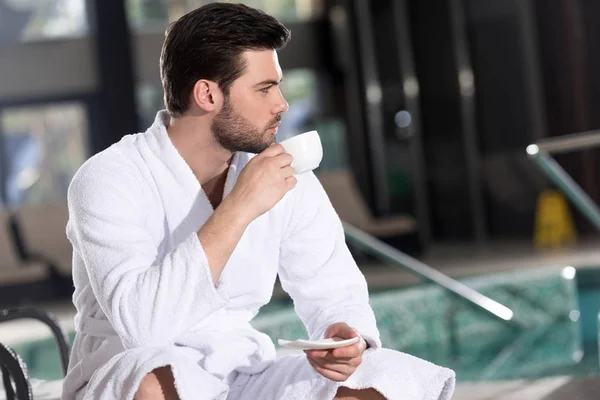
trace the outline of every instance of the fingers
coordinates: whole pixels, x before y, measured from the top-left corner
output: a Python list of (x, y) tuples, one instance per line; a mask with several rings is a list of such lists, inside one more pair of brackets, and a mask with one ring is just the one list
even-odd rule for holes
[[(325, 333), (326, 338), (338, 337), (344, 339), (349, 339), (361, 336), (355, 330), (345, 323), (335, 323), (328, 327)], [(364, 340), (362, 338), (356, 344), (335, 349), (332, 351), (332, 355), (337, 358), (353, 358), (357, 357), (363, 353), (365, 346)]]
[(362, 362), (362, 355), (359, 351), (359, 354), (353, 357), (336, 357), (332, 351), (326, 352), (323, 355), (323, 352), (318, 350), (306, 350), (305, 352), (308, 358), (312, 359), (318, 362), (322, 365), (326, 366), (328, 364), (341, 364), (348, 365), (356, 367)]
[(332, 353), (332, 357), (337, 358), (345, 358), (350, 359), (358, 357), (362, 355), (361, 347), (361, 343), (359, 342), (352, 345), (339, 348), (333, 349)]
[(358, 365), (356, 361), (351, 364), (347, 362), (342, 363), (335, 360), (329, 360), (321, 358), (312, 358), (308, 357), (308, 359), (316, 363), (322, 367), (326, 369), (345, 374), (351, 374), (359, 364)]
[[(332, 380), (341, 382), (346, 380), (356, 369), (362, 362), (362, 357), (361, 342), (353, 345), (331, 350), (306, 350), (307, 359), (316, 371), (325, 377)], [(332, 325), (332, 329), (327, 333), (336, 332), (336, 328)]]
[(282, 145), (278, 144), (273, 144), (263, 151), (260, 155), (263, 158), (273, 158), (275, 163), (281, 168), (291, 165), (293, 160), (293, 156), (285, 151), (285, 149)]
[(337, 364), (329, 364), (323, 365), (318, 361), (308, 357), (307, 359), (310, 365), (319, 373), (323, 376), (329, 379), (334, 381), (341, 382), (346, 381), (351, 374), (355, 371), (356, 367), (351, 366), (347, 365)]
[(269, 157), (274, 157), (283, 153), (285, 153), (285, 148), (280, 144), (273, 144), (259, 154), (262, 156)]
[[(273, 167), (282, 169), (291, 165), (294, 157), (290, 154), (285, 152), (281, 152), (273, 151), (269, 152), (270, 148), (261, 153), (259, 156), (256, 156), (257, 162), (260, 160), (261, 162), (266, 163)], [(277, 146), (274, 145), (270, 147)]]
[(291, 166), (288, 165), (288, 166), (281, 168), (281, 171), (282, 177), (286, 178), (291, 177), (295, 175), (295, 171), (294, 170)]
[(297, 179), (293, 176), (291, 176), (285, 179), (286, 188), (288, 191), (295, 187), (297, 183)]
[(273, 157), (273, 159), (275, 163), (278, 167), (283, 168), (290, 166), (293, 160), (293, 156), (291, 154), (287, 153), (281, 153)]
[(325, 358), (329, 355), (330, 351), (328, 350), (304, 350), (305, 354), (310, 358)]
[[(354, 329), (350, 328), (350, 331), (342, 332), (349, 338), (355, 335), (361, 339), (355, 344), (329, 350), (306, 350), (305, 353), (312, 358), (322, 358), (330, 360), (350, 360), (362, 356), (366, 348), (366, 342), (358, 335)], [(336, 335), (330, 336), (329, 335), (336, 332), (336, 329), (333, 324), (326, 333), (326, 337), (340, 337)]]
[(335, 363), (346, 364), (350, 365), (352, 358), (346, 357), (335, 357), (332, 353), (332, 351), (312, 350), (306, 350), (305, 352), (308, 357), (317, 360), (325, 360), (320, 364), (327, 363)]
[(308, 359), (309, 364), (320, 374), (326, 378), (327, 378), (333, 381), (340, 382), (344, 382), (349, 377), (340, 373), (328, 370), (317, 363), (310, 359)]
[(293, 159), (292, 155), (286, 152), (285, 151), (284, 147), (279, 144), (273, 144), (250, 161), (255, 163), (255, 165), (265, 165), (270, 169), (278, 169), (280, 176), (284, 181), (285, 190), (288, 191), (295, 187), (297, 183), (294, 170), (291, 166)]

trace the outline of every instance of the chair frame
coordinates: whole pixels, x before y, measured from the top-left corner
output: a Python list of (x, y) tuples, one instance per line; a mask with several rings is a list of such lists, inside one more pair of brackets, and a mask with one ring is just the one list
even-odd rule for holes
[[(32, 392), (26, 365), (18, 355), (10, 348), (0, 343), (0, 369), (2, 373), (3, 382), (6, 394), (7, 400), (33, 400)], [(51, 330), (59, 351), (60, 358), (63, 375), (66, 375), (68, 367), (70, 349), (69, 344), (68, 337), (52, 314), (41, 310), (29, 307), (17, 307), (0, 309), (0, 323), (21, 319), (35, 319), (47, 325)], [(15, 384), (16, 396), (11, 383), (11, 377)]]

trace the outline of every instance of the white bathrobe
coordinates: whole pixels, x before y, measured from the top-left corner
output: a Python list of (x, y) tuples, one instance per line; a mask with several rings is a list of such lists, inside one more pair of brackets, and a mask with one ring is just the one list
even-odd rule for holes
[[(312, 339), (322, 338), (327, 327), (336, 322), (346, 322), (360, 333), (370, 345), (363, 363), (344, 385), (357, 388), (374, 386), (390, 399), (449, 399), (454, 387), (454, 372), (398, 352), (382, 349), (374, 315), (369, 305), (366, 282), (347, 249), (341, 223), (313, 172), (298, 176), (298, 184), (271, 210), (250, 224), (225, 267), (217, 285), (213, 284), (205, 253), (196, 234), (214, 210), (191, 170), (171, 143), (166, 131), (169, 115), (160, 111), (154, 124), (144, 133), (126, 136), (118, 143), (89, 159), (78, 171), (69, 188), (68, 199), (70, 217), (66, 232), (73, 246), (74, 303), (77, 309), (75, 339), (62, 399), (132, 399), (144, 375), (160, 366), (171, 365), (179, 395), (182, 400), (215, 399), (332, 399), (339, 385), (320, 376), (310, 366), (303, 355), (276, 358), (275, 347), (268, 336), (252, 328), (250, 321), (270, 299), (278, 273), (284, 289), (294, 298), (295, 309)], [(223, 196), (231, 191), (241, 170), (253, 155), (245, 153), (236, 153), (229, 169)]]

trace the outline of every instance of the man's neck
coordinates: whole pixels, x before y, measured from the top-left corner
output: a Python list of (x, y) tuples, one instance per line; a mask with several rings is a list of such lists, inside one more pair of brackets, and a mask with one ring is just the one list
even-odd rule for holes
[(227, 177), (227, 170), (226, 170), (209, 181), (204, 183), (202, 186), (202, 188), (214, 209), (215, 209), (219, 206), (223, 199), (224, 190)]
[(212, 186), (218, 185), (219, 182), (224, 181), (233, 155), (231, 152), (224, 149), (216, 142), (210, 128), (209, 122), (205, 116), (183, 116), (183, 117), (171, 120), (170, 124), (167, 128), (168, 134), (172, 143), (184, 160), (189, 166), (200, 183), (203, 187), (207, 186), (205, 190)]

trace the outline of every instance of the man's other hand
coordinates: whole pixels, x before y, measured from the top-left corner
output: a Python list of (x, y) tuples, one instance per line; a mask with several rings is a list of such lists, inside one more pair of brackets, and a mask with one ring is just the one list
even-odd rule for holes
[[(367, 346), (365, 341), (361, 336), (360, 341), (352, 345), (334, 349), (326, 350), (305, 350), (308, 361), (313, 368), (323, 376), (333, 381), (342, 382), (348, 379), (362, 362), (362, 356)], [(356, 337), (360, 337), (356, 331), (345, 323), (337, 323), (330, 326), (325, 333), (325, 338), (338, 337), (344, 339), (350, 339)]]

